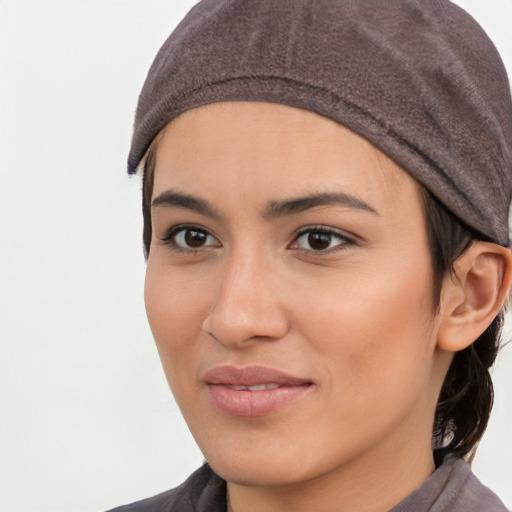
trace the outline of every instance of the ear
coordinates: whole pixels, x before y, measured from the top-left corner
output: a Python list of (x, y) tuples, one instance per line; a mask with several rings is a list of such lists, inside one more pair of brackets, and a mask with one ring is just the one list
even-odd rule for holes
[(445, 351), (454, 352), (462, 350), (473, 343), (487, 328), (500, 311), (508, 297), (512, 279), (512, 257), (510, 249), (491, 243), (476, 241), (457, 259), (454, 265), (455, 272), (445, 277), (441, 297), (440, 312), (441, 318), (437, 341), (437, 346)]

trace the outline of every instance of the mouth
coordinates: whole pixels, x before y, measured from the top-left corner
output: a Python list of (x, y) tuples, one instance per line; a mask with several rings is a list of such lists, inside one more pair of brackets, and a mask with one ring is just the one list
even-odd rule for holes
[(307, 379), (293, 376), (278, 370), (260, 366), (254, 366), (239, 368), (231, 366), (219, 366), (209, 371), (203, 376), (203, 380), (207, 385), (210, 399), (215, 408), (222, 413), (230, 416), (250, 418), (268, 415), (305, 396), (312, 387), (314, 383)]
[(226, 385), (227, 388), (237, 391), (260, 391), (272, 389), (276, 389), (280, 387), (280, 384), (270, 383), (268, 384), (258, 384), (249, 386), (239, 385)]

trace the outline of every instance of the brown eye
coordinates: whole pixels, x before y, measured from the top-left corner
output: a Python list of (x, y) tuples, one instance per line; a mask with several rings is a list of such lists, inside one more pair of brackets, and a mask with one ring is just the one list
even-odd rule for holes
[(330, 247), (331, 241), (331, 236), (327, 234), (318, 232), (310, 232), (307, 238), (309, 246), (314, 250), (324, 250)]
[(292, 246), (294, 248), (316, 252), (323, 252), (343, 246), (352, 242), (352, 241), (336, 231), (325, 228), (312, 228), (301, 232)]
[(212, 247), (220, 247), (219, 241), (205, 230), (193, 227), (177, 227), (169, 232), (163, 239), (171, 248), (175, 248), (177, 250), (191, 250)]
[(196, 230), (188, 229), (184, 231), (184, 240), (187, 246), (195, 248), (203, 246), (206, 243), (208, 236), (205, 232)]

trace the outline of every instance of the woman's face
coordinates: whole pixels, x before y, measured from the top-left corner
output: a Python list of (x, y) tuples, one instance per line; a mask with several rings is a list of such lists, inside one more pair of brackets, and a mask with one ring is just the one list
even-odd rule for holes
[(157, 148), (152, 209), (153, 237), (147, 268), (145, 295), (148, 317), (170, 387), (194, 437), (210, 465), (230, 482), (253, 485), (296, 483), (349, 468), (382, 467), (430, 447), (434, 409), (446, 367), (435, 346), (440, 314), (434, 313), (431, 264), (419, 188), (414, 181), (368, 141), (324, 117), (295, 108), (261, 103), (223, 103), (198, 108), (182, 115), (166, 128)]

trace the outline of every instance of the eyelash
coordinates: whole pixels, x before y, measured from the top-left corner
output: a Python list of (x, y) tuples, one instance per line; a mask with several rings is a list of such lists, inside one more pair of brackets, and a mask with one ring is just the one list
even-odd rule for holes
[[(294, 240), (290, 246), (295, 249), (318, 255), (326, 254), (338, 250), (342, 250), (345, 246), (354, 244), (354, 240), (341, 233), (336, 230), (322, 226), (312, 226), (300, 230), (297, 234)], [(316, 250), (312, 249), (305, 249), (298, 247), (292, 247), (298, 245), (300, 239), (306, 235), (310, 235), (314, 233), (319, 233), (322, 235), (330, 237), (330, 243), (334, 238), (341, 242), (331, 247), (324, 249), (320, 249)]]
[(183, 231), (184, 237), (187, 231), (192, 232), (201, 233), (215, 240), (217, 239), (205, 229), (199, 226), (193, 225), (177, 225), (168, 230), (166, 234), (160, 239), (174, 251), (182, 253), (193, 253), (213, 247), (219, 247), (221, 243), (215, 244), (203, 245), (196, 248), (192, 247), (185, 247), (178, 244), (175, 237)]
[[(343, 249), (347, 245), (351, 245), (355, 242), (350, 238), (333, 229), (322, 226), (311, 226), (300, 230), (295, 236), (293, 241), (288, 247), (292, 249), (315, 254), (320, 255)], [(162, 242), (169, 246), (173, 251), (183, 253), (193, 253), (214, 247), (221, 247), (220, 242), (204, 228), (194, 225), (177, 225), (168, 230), (166, 234), (161, 238)], [(306, 235), (310, 235), (315, 233), (330, 237), (329, 242), (329, 246), (333, 238), (341, 242), (331, 247), (316, 250), (312, 248), (306, 249), (298, 246), (300, 239)], [(206, 240), (210, 238), (218, 242), (215, 244), (202, 245), (195, 248), (190, 246), (186, 247), (179, 244), (175, 239), (181, 232), (185, 237), (187, 232), (194, 232), (206, 235)]]

